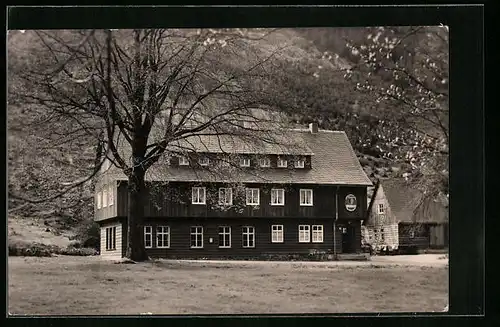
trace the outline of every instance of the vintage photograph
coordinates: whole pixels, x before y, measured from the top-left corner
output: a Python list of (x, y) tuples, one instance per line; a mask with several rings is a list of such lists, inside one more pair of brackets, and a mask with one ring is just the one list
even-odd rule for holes
[(449, 302), (448, 259), (449, 225), (449, 31), (446, 25), (313, 28), (9, 30), (7, 34), (8, 250), (8, 315), (156, 315), (447, 312)]

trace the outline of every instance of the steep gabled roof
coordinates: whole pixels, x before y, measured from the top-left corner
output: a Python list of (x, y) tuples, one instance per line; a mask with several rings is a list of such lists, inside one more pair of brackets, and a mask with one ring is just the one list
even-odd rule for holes
[(447, 204), (440, 199), (424, 199), (424, 194), (402, 178), (395, 178), (391, 179), (381, 180), (381, 186), (377, 191), (383, 190), (390, 207), (392, 213), (398, 222), (443, 222), (448, 221), (448, 211)]
[[(224, 153), (235, 153), (274, 154), (311, 155), (311, 169), (294, 169), (272, 168), (253, 170), (238, 170), (237, 181), (245, 183), (279, 183), (324, 184), (341, 185), (372, 186), (371, 182), (363, 170), (347, 136), (345, 132), (321, 130), (313, 134), (307, 129), (288, 129), (282, 131), (280, 138), (283, 143), (277, 144), (262, 142), (258, 144), (250, 144), (245, 141), (239, 142), (236, 137), (195, 136), (182, 141), (188, 144), (190, 148), (196, 152)], [(165, 181), (218, 182), (235, 182), (234, 177), (218, 173), (193, 168), (168, 166), (157, 163), (149, 169), (146, 178), (150, 180)], [(124, 175), (120, 173), (114, 177), (121, 180), (126, 179)], [(124, 158), (129, 158), (130, 150), (122, 152)], [(176, 150), (175, 143), (169, 150)]]

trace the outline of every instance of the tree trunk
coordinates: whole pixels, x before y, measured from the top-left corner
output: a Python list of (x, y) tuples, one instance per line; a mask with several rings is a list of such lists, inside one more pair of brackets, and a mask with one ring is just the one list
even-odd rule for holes
[(148, 259), (148, 256), (145, 250), (144, 244), (143, 233), (144, 203), (143, 203), (145, 188), (145, 172), (140, 168), (135, 168), (130, 174), (128, 180), (128, 215), (127, 244), (126, 257), (134, 261), (144, 261)]

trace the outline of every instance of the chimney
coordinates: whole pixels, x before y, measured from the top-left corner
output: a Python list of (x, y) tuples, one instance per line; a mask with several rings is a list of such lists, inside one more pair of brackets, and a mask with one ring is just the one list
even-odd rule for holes
[(316, 134), (318, 131), (318, 124), (315, 122), (313, 122), (309, 124), (309, 129), (312, 134)]

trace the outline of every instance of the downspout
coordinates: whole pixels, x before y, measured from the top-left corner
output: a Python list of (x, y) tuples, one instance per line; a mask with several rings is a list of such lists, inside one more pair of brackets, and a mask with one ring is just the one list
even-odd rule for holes
[(335, 216), (333, 232), (333, 239), (334, 245), (333, 243), (334, 255), (335, 260), (337, 256), (336, 241), (336, 235), (337, 227), (336, 223), (338, 219), (338, 197), (339, 187), (338, 185), (336, 189), (335, 200), (335, 205), (336, 209), (335, 212)]

